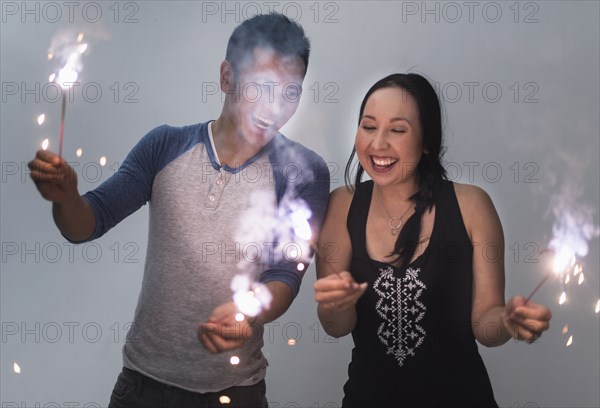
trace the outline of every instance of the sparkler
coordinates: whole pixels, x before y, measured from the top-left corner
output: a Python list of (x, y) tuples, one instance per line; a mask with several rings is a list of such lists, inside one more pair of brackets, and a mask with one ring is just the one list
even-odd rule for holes
[(81, 69), (80, 57), (88, 49), (88, 44), (82, 42), (84, 34), (79, 32), (75, 43), (67, 41), (56, 46), (56, 49), (53, 49), (48, 52), (48, 60), (53, 59), (55, 55), (59, 55), (65, 64), (58, 72), (58, 74), (54, 73), (49, 76), (49, 82), (55, 82), (61, 87), (61, 112), (59, 132), (59, 150), (58, 155), (62, 158), (66, 109), (66, 102), (68, 90), (76, 83), (78, 75)]
[[(533, 296), (553, 274), (560, 275), (565, 271), (569, 264), (569, 263), (574, 264), (575, 262), (575, 255), (571, 251), (566, 248), (563, 248), (558, 252), (552, 249), (546, 249), (540, 252), (540, 254), (549, 253), (555, 254), (554, 255), (552, 267), (552, 271), (546, 274), (542, 280), (539, 283), (532, 291), (526, 299), (524, 303), (528, 303)], [(567, 279), (569, 276), (567, 274)]]
[[(576, 201), (574, 194), (565, 193), (554, 199), (553, 212), (555, 216), (555, 220), (552, 231), (553, 236), (547, 248), (539, 254), (549, 253), (553, 254), (551, 267), (551, 271), (547, 273), (526, 299), (526, 304), (532, 297), (552, 275), (556, 275), (560, 278), (565, 275), (564, 279), (560, 279), (566, 286), (571, 280), (571, 272), (573, 279), (577, 278), (578, 286), (584, 282), (583, 266), (578, 262), (578, 257), (585, 257), (589, 251), (588, 241), (600, 233), (592, 221), (593, 212), (585, 206)], [(566, 294), (563, 290), (559, 299), (559, 304), (563, 304), (566, 300)]]
[[(309, 220), (312, 214), (305, 202), (300, 199), (291, 199), (285, 195), (281, 201), (277, 215), (267, 209), (271, 207), (265, 204), (270, 201), (270, 196), (260, 192), (255, 192), (251, 197), (251, 204), (248, 211), (240, 222), (236, 241), (240, 242), (263, 243), (279, 243), (273, 246), (273, 252), (268, 255), (275, 261), (284, 260), (297, 262), (296, 269), (300, 272), (304, 271), (310, 251), (309, 242), (312, 236)], [(249, 260), (245, 257), (237, 264), (241, 272), (232, 278), (231, 287), (233, 294), (233, 300), (239, 311), (244, 315), (254, 317), (271, 306), (272, 296), (267, 287), (253, 279), (261, 263), (260, 256)]]
[[(539, 283), (527, 297), (525, 303), (529, 302), (534, 295), (552, 276), (556, 276), (563, 287), (557, 300), (559, 305), (564, 305), (567, 301), (567, 286), (572, 281), (576, 281), (580, 287), (585, 280), (583, 265), (581, 261), (589, 252), (589, 241), (600, 234), (600, 230), (593, 221), (595, 209), (580, 201), (581, 192), (571, 184), (564, 185), (561, 192), (553, 197), (551, 207), (554, 218), (554, 223), (552, 229), (552, 237), (547, 248), (539, 254), (552, 254), (546, 267), (548, 271)], [(565, 347), (571, 347), (574, 341), (574, 335), (568, 325), (565, 324), (562, 329), (562, 334), (567, 337)], [(600, 313), (600, 300), (596, 305), (596, 313)]]
[[(539, 283), (532, 291), (526, 299), (524, 303), (528, 303), (533, 296), (551, 276), (555, 275), (559, 277), (566, 273), (565, 284), (567, 284), (570, 280), (570, 276), (568, 272), (572, 267), (575, 276), (580, 273), (579, 284), (583, 283), (583, 274), (581, 273), (582, 269), (581, 265), (577, 263), (577, 259), (574, 252), (568, 247), (564, 246), (557, 250), (551, 249), (546, 249), (540, 252), (540, 254), (549, 253), (553, 254), (552, 268), (551, 272), (547, 273)], [(563, 291), (559, 299), (559, 304), (563, 304), (566, 300), (566, 293)]]

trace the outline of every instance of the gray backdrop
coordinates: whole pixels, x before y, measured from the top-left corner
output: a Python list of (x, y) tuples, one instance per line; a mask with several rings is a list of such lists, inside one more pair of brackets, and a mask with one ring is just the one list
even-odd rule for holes
[[(334, 189), (343, 182), (343, 168), (352, 147), (360, 100), (371, 83), (389, 73), (411, 70), (425, 74), (435, 83), (445, 103), (448, 171), (453, 180), (480, 185), (492, 196), (506, 231), (506, 297), (529, 293), (548, 270), (538, 253), (551, 240), (555, 213), (568, 212), (589, 231), (590, 253), (584, 260), (585, 282), (567, 285), (568, 302), (557, 305), (562, 283), (550, 280), (536, 295), (536, 300), (550, 305), (554, 314), (551, 329), (534, 345), (512, 342), (495, 349), (480, 348), (501, 407), (599, 407), (599, 315), (593, 312), (598, 298), (598, 267), (597, 210), (599, 206), (599, 3), (595, 1), (467, 2), (191, 2), (21, 2), (3, 1), (1, 33), (1, 160), (2, 164), (1, 201), (1, 407), (106, 406), (121, 363), (121, 348), (139, 293), (147, 235), (147, 207), (143, 208), (93, 244), (69, 246), (52, 223), (49, 203), (40, 198), (25, 167), (45, 137), (56, 152), (60, 104), (46, 80), (57, 64), (46, 57), (51, 38), (60, 31), (85, 32), (90, 45), (72, 102), (68, 102), (64, 154), (77, 168), (81, 193), (95, 187), (115, 170), (130, 148), (149, 130), (160, 124), (184, 125), (217, 118), (222, 96), (213, 92), (229, 34), (242, 19), (273, 8), (302, 23), (312, 41), (312, 55), (300, 108), (282, 132), (319, 152), (331, 165)], [(328, 338), (318, 323), (312, 288), (316, 273), (312, 264), (305, 274), (302, 290), (289, 311), (265, 330), (265, 352), (269, 360), (268, 397), (274, 407), (336, 407), (340, 404), (352, 340)], [(46, 122), (39, 127), (35, 118), (45, 112)], [(103, 154), (109, 159), (103, 168), (96, 163)], [(296, 346), (288, 346), (287, 338), (297, 338)], [(74, 154), (77, 147), (84, 149), (81, 159)], [(21, 374), (14, 373), (14, 362), (21, 366)]]

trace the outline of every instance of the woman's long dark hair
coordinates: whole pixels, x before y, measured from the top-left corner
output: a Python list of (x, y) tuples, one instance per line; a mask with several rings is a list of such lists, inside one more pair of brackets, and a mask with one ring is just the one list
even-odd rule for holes
[[(394, 250), (390, 256), (395, 256), (393, 261), (400, 269), (408, 266), (419, 244), (419, 238), (421, 230), (421, 219), (425, 210), (431, 210), (436, 200), (436, 192), (441, 181), (447, 178), (446, 173), (441, 161), (444, 153), (442, 145), (442, 119), (440, 103), (435, 90), (427, 79), (416, 73), (392, 74), (378, 81), (368, 90), (361, 104), (359, 118), (359, 126), (361, 121), (366, 104), (370, 96), (376, 91), (383, 88), (399, 88), (405, 91), (413, 97), (417, 105), (422, 134), (424, 152), (417, 167), (417, 171), (419, 190), (410, 198), (415, 204), (415, 212), (405, 223), (396, 241)], [(357, 165), (356, 175), (353, 182), (351, 176), (354, 158), (357, 152), (354, 148), (347, 163), (345, 171), (346, 186), (354, 185), (354, 191), (358, 194), (358, 188), (365, 170), (359, 162)]]

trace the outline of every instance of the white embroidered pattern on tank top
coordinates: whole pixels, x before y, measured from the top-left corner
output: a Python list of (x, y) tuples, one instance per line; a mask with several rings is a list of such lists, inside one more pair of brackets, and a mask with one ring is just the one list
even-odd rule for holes
[(387, 348), (387, 355), (393, 355), (399, 366), (403, 366), (406, 359), (410, 356), (415, 356), (415, 351), (424, 341), (426, 332), (419, 323), (426, 314), (426, 306), (419, 300), (423, 291), (427, 289), (424, 283), (417, 278), (421, 268), (408, 268), (404, 277), (400, 278), (395, 277), (391, 266), (379, 268), (380, 275), (373, 285), (373, 289), (379, 296), (376, 306), (376, 311), (384, 321), (379, 325), (377, 333), (380, 340)]

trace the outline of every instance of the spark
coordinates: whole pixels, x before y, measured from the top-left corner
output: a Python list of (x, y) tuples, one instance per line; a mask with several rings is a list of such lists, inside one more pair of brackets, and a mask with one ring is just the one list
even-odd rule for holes
[(233, 365), (238, 365), (240, 363), (240, 359), (239, 357), (234, 355), (230, 359), (230, 363)]
[(561, 306), (564, 302), (565, 304), (566, 298), (566, 293), (563, 291), (560, 296), (559, 301), (559, 303)]
[(293, 225), (294, 233), (300, 238), (307, 241), (311, 239), (312, 233), (308, 220), (312, 214), (310, 210), (306, 208), (299, 208), (291, 214), (291, 220)]
[(13, 370), (16, 374), (20, 374), (21, 372), (21, 368), (15, 361), (13, 364)]
[(40, 126), (44, 123), (45, 119), (45, 114), (42, 114), (38, 116), (37, 121), (38, 125), (40, 125)]
[(82, 148), (78, 148), (76, 151), (76, 155), (77, 157), (81, 157), (83, 152)]
[(227, 396), (225, 395), (221, 395), (219, 398), (219, 402), (222, 404), (226, 405), (231, 403), (231, 399)]
[(569, 265), (569, 263), (574, 264), (575, 262), (575, 256), (572, 250), (566, 246), (561, 248), (555, 254), (553, 262), (553, 269), (554, 273), (559, 274), (563, 272)]
[(99, 163), (101, 166), (105, 166), (107, 162), (107, 160), (106, 156), (102, 156), (101, 158), (100, 156)]
[(52, 52), (48, 52), (47, 57), (49, 61), (53, 59), (54, 55)]
[(41, 145), (41, 146), (43, 150), (47, 150), (47, 149), (49, 145), (49, 139), (45, 138), (47, 139), (44, 139)]
[(579, 276), (578, 283), (580, 286), (583, 283), (584, 279), (584, 275), (582, 272)]
[(295, 259), (299, 256), (298, 251), (296, 247), (293, 247), (288, 254), (289, 254), (290, 259)]
[(596, 304), (595, 311), (596, 314), (599, 314), (600, 312), (600, 298)]
[(82, 32), (80, 32), (77, 37), (77, 43), (81, 43), (81, 41), (82, 41), (84, 37), (84, 33)]
[(567, 273), (565, 277), (565, 284), (568, 284), (570, 281), (570, 275)]
[(241, 322), (244, 321), (245, 317), (244, 314), (240, 313), (238, 313), (235, 315), (235, 319), (237, 322)]
[(77, 79), (78, 75), (77, 71), (68, 67), (63, 67), (65, 68), (60, 69), (58, 73), (58, 78), (57, 82), (63, 89), (67, 89), (73, 86)]
[(287, 342), (289, 346), (295, 346), (296, 344), (296, 339), (292, 338), (288, 339), (288, 342)]
[(49, 76), (48, 80), (50, 83), (54, 82), (55, 78), (56, 78), (56, 74), (54, 73), (53, 73)]
[(569, 325), (565, 324), (562, 330), (562, 334), (566, 334), (567, 333), (569, 329), (568, 330), (568, 326)]
[(568, 347), (573, 343), (573, 335), (571, 335), (568, 340), (566, 344), (567, 348)]
[(245, 315), (253, 317), (258, 315), (263, 310), (269, 308), (272, 300), (272, 296), (268, 288), (263, 284), (251, 281), (249, 276), (243, 275), (237, 275), (232, 279), (231, 288), (233, 292), (233, 299), (239, 311)]
[(298, 263), (297, 268), (298, 271), (303, 271), (305, 269), (305, 265), (302, 263)]

